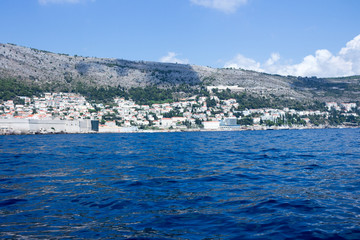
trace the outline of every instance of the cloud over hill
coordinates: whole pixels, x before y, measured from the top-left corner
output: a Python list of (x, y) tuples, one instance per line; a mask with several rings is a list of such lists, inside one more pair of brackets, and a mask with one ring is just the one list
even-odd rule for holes
[(360, 75), (360, 34), (350, 41), (336, 54), (331, 53), (328, 49), (320, 49), (315, 52), (315, 54), (309, 55), (303, 58), (302, 62), (294, 64), (283, 64), (280, 60), (281, 58), (279, 53), (273, 53), (269, 59), (265, 63), (261, 63), (253, 59), (244, 56), (240, 54), (236, 55), (232, 60), (226, 62), (225, 67), (240, 68), (283, 75), (306, 76), (329, 77), (336, 77), (356, 75)]

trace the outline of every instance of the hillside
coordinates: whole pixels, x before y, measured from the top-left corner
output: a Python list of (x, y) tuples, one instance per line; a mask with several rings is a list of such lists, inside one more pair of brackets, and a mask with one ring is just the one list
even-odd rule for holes
[(134, 87), (156, 86), (163, 88), (167, 88), (183, 84), (191, 86), (238, 86), (241, 90), (251, 94), (268, 97), (292, 98), (298, 100), (345, 101), (360, 101), (360, 77), (356, 76), (345, 78), (333, 78), (329, 79), (288, 77), (238, 69), (220, 69), (191, 65), (137, 61), (130, 61), (118, 59), (111, 59), (75, 56), (70, 56), (66, 54), (60, 54), (9, 44), (0, 44), (0, 79), (16, 79), (27, 84), (34, 84), (38, 86), (48, 85), (60, 90), (65, 87), (69, 89), (80, 83), (87, 86), (102, 87), (121, 87), (127, 89)]

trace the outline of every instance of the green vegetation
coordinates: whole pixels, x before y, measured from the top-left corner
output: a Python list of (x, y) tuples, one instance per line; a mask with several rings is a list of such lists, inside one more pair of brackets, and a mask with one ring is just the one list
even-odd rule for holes
[(115, 97), (122, 97), (133, 100), (137, 103), (150, 105), (156, 103), (172, 102), (174, 100), (173, 95), (173, 89), (164, 89), (153, 86), (148, 86), (143, 88), (139, 87), (134, 87), (127, 90), (120, 86), (116, 87), (106, 86), (107, 87), (102, 86), (98, 87), (84, 84), (86, 83), (78, 82), (71, 85), (49, 84), (48, 83), (41, 86), (30, 84), (13, 79), (0, 79), (0, 100), (13, 100), (18, 96), (25, 96), (29, 97), (34, 96), (39, 96), (45, 92), (71, 92), (78, 93), (84, 96), (89, 100), (105, 103), (111, 103)]
[[(87, 85), (82, 82), (75, 82), (69, 79), (67, 80), (72, 83), (68, 85), (54, 84), (47, 83), (41, 86), (36, 85), (23, 82), (13, 79), (1, 79), (0, 84), (0, 100), (4, 100), (15, 99), (16, 96), (26, 96), (30, 97), (35, 95), (38, 96), (44, 92), (74, 92), (83, 95), (88, 100), (106, 104), (112, 103), (115, 97), (122, 97), (134, 100), (137, 104), (146, 105), (177, 101), (180, 95), (187, 97), (192, 96), (203, 97), (201, 96), (209, 97), (210, 95), (204, 86), (192, 86), (185, 84), (174, 86), (171, 88), (159, 88), (155, 86), (137, 87), (126, 89), (120, 86), (115, 87), (109, 86), (102, 86), (98, 87), (93, 85)], [(217, 89), (213, 89), (213, 95), (217, 96), (220, 100), (224, 100), (232, 98), (236, 100), (239, 104), (238, 110), (262, 108), (282, 108), (286, 107), (298, 110), (304, 110), (308, 109), (315, 110), (324, 110), (324, 104), (319, 102), (301, 102), (285, 98), (281, 98), (274, 96), (270, 98), (255, 96), (245, 93), (232, 93), (229, 89), (221, 91)], [(207, 107), (215, 107), (217, 103), (214, 99), (207, 98)]]
[[(346, 95), (353, 94), (360, 90), (360, 76), (351, 76), (353, 77), (335, 78), (328, 78), (306, 77), (299, 77), (295, 78), (295, 77), (291, 78), (294, 87), (301, 89), (311, 89), (314, 94), (316, 94), (320, 91), (324, 92), (324, 96), (339, 97)], [(353, 80), (350, 83), (349, 80)]]
[[(285, 108), (285, 107), (297, 110), (325, 110), (325, 104), (318, 101), (309, 102), (311, 101), (302, 102), (295, 100), (289, 99), (284, 97), (282, 98), (275, 96), (274, 95), (270, 98), (261, 97), (252, 95), (245, 92), (241, 93), (232, 93), (229, 89), (220, 91), (216, 88), (212, 90), (213, 94), (217, 96), (221, 100), (231, 99), (231, 98), (235, 99), (239, 104), (238, 110), (252, 109), (267, 108)], [(213, 105), (213, 102), (208, 102), (212, 105)]]
[(170, 88), (161, 88), (154, 86), (138, 87), (134, 87), (127, 89), (120, 86), (116, 87), (106, 86), (108, 87), (100, 87), (90, 86), (86, 85), (81, 82), (77, 82), (74, 88), (63, 89), (62, 92), (75, 92), (80, 94), (84, 96), (89, 100), (93, 100), (97, 102), (107, 103), (111, 103), (115, 97), (123, 97), (126, 99), (130, 99), (134, 100), (137, 104), (144, 105), (151, 105), (157, 103), (170, 103), (174, 101), (178, 100), (179, 96), (177, 95), (188, 96), (196, 95), (201, 96), (209, 96), (209, 93), (207, 92), (205, 87), (196, 87), (184, 84)]
[(102, 87), (88, 86), (81, 82), (77, 82), (74, 89), (73, 89), (69, 92), (74, 92), (78, 93), (82, 95), (88, 100), (92, 100), (96, 102), (108, 104), (108, 103), (112, 103), (114, 98), (117, 97), (123, 97), (128, 98), (128, 95), (124, 88), (120, 87), (121, 86), (115, 87), (109, 87), (111, 86), (106, 87), (100, 86)]
[(184, 114), (180, 113), (181, 112), (177, 110), (173, 110), (167, 113), (165, 113), (162, 115), (166, 118), (179, 117), (183, 117), (183, 115)]
[(247, 116), (245, 117), (244, 117), (237, 121), (237, 124), (242, 125), (248, 126), (249, 125), (253, 125), (253, 118), (249, 117), (251, 116)]
[(25, 96), (30, 97), (35, 95), (36, 96), (40, 95), (43, 91), (42, 90), (39, 86), (27, 84), (21, 82), (14, 79), (0, 79), (0, 100), (14, 100), (18, 96)]
[(136, 103), (144, 105), (150, 105), (155, 103), (159, 103), (172, 102), (173, 100), (172, 90), (170, 89), (164, 89), (158, 88), (154, 86), (148, 86), (144, 88), (138, 87), (134, 88), (134, 87), (129, 89), (128, 91), (128, 95), (130, 99), (134, 100)]

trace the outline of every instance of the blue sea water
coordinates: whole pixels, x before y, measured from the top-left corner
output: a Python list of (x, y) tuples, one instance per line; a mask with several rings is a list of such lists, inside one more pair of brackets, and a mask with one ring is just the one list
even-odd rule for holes
[(0, 238), (5, 239), (360, 239), (360, 129), (325, 129), (321, 130), (300, 130), (221, 132), (110, 134), (0, 136)]

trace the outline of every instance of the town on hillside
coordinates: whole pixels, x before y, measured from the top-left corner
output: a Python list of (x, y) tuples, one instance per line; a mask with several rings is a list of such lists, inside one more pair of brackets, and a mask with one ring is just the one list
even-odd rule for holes
[(44, 93), (42, 97), (27, 97), (19, 96), (14, 100), (0, 101), (0, 134), (62, 133), (101, 132), (112, 133), (146, 131), (187, 131), (210, 130), (251, 130), (274, 129), (303, 128), (348, 127), (360, 127), (360, 121), (359, 113), (360, 107), (356, 102), (343, 103), (327, 102), (322, 110), (298, 110), (286, 108), (278, 109), (269, 108), (249, 109), (240, 110), (238, 101), (232, 98), (223, 100), (214, 95), (200, 97), (196, 96), (185, 98), (175, 102), (141, 105), (132, 100), (118, 97), (114, 99), (113, 103), (108, 105), (100, 103), (90, 102), (80, 95), (75, 93)]

